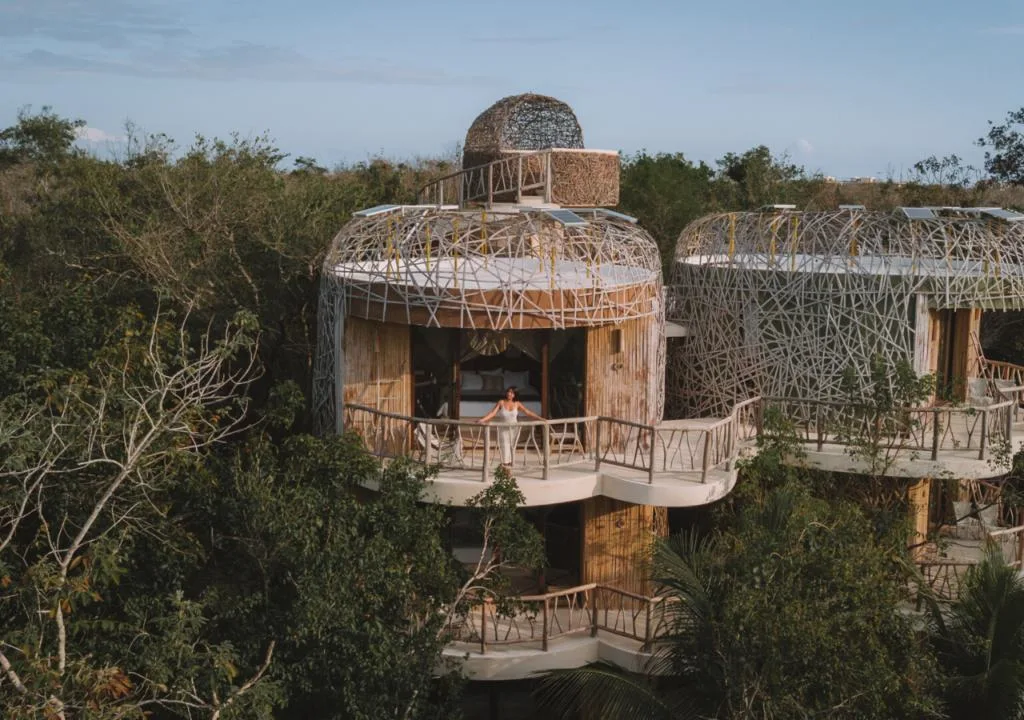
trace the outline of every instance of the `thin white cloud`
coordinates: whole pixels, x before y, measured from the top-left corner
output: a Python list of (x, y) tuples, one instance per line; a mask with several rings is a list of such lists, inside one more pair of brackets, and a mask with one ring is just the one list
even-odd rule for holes
[(1020, 36), (1024, 35), (1024, 24), (1009, 24), (1011, 25), (997, 26), (987, 28), (983, 31), (985, 34), (1011, 36)]
[(10, 0), (0, 3), (0, 37), (18, 39), (44, 38), (61, 42), (81, 43), (110, 49), (131, 47), (141, 40), (146, 41), (153, 38), (178, 39), (191, 34), (181, 18), (179, 7), (176, 3), (159, 0)]
[(107, 132), (99, 128), (88, 126), (84, 126), (76, 130), (76, 136), (78, 140), (96, 144), (110, 142), (120, 142), (124, 140), (124, 136), (116, 135)]
[(238, 43), (233, 45), (195, 50), (166, 50), (158, 52), (134, 53), (126, 58), (60, 53), (37, 49), (12, 57), (0, 58), (0, 69), (23, 75), (52, 74), (81, 75), (107, 75), (216, 81), (253, 80), (284, 82), (314, 81), (390, 85), (445, 86), (463, 86), (495, 83), (494, 78), (477, 75), (464, 75), (426, 68), (410, 68), (396, 65), (387, 61), (364, 58), (350, 58), (343, 64), (318, 61), (290, 49), (251, 43)]
[(815, 148), (811, 142), (804, 138), (799, 138), (795, 144), (796, 150), (800, 153), (806, 155), (813, 153)]

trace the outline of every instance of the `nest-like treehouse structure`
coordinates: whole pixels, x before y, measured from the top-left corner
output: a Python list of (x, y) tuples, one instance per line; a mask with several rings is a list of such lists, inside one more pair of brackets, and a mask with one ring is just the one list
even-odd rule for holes
[(679, 238), (670, 291), (668, 318), (688, 327), (688, 337), (669, 350), (673, 412), (695, 415), (714, 413), (751, 394), (824, 400), (841, 398), (844, 371), (865, 375), (872, 357), (914, 363), (928, 343), (929, 313), (944, 310), (1024, 310), (1024, 223), (1005, 220), (1005, 212), (989, 209), (947, 210), (913, 209), (891, 213), (859, 211), (730, 213), (705, 217), (690, 224)]
[(658, 249), (649, 235), (630, 220), (602, 210), (578, 211), (577, 222), (563, 223), (547, 210), (524, 208), (478, 210), (409, 206), (354, 217), (336, 236), (324, 261), (318, 318), (319, 334), (316, 377), (318, 413), (333, 413), (333, 377), (337, 372), (338, 343), (346, 316), (380, 323), (500, 331), (605, 326), (643, 317), (663, 322), (662, 289)]
[[(619, 193), (619, 158), (617, 152), (585, 149), (582, 129), (572, 109), (565, 103), (554, 98), (536, 94), (523, 94), (503, 98), (479, 115), (468, 130), (464, 144), (462, 167), (466, 169), (504, 161), (506, 166), (519, 157), (523, 158), (525, 177), (536, 178), (547, 168), (540, 151), (550, 151), (552, 197), (549, 201), (567, 207), (617, 206)], [(499, 191), (497, 201), (510, 201), (510, 196), (502, 197)]]

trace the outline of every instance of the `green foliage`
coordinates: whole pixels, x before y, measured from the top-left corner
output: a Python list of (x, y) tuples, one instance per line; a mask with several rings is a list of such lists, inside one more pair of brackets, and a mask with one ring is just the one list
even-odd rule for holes
[(985, 169), (994, 180), (1024, 186), (1024, 133), (1021, 128), (1024, 124), (1024, 107), (1008, 113), (1003, 123), (999, 124), (989, 121), (989, 129), (986, 135), (977, 141), (978, 146), (985, 148)]
[[(671, 614), (671, 628), (650, 669), (656, 674), (643, 685), (618, 679), (608, 682), (605, 668), (553, 674), (547, 690), (579, 699), (592, 692), (607, 693), (609, 706), (623, 709), (616, 717), (671, 717), (766, 718), (770, 717), (903, 718), (939, 717), (934, 691), (937, 675), (926, 646), (919, 638), (911, 620), (896, 610), (906, 599), (906, 574), (896, 559), (902, 552), (899, 538), (877, 537), (872, 525), (859, 508), (846, 502), (831, 503), (812, 497), (802, 484), (792, 479), (741, 506), (733, 524), (702, 543), (689, 536), (676, 536), (658, 548), (655, 564), (655, 580), (671, 600), (665, 607)], [(645, 689), (650, 703), (640, 702)]]
[(666, 278), (670, 272), (677, 240), (683, 228), (706, 212), (711, 194), (711, 182), (713, 171), (704, 163), (695, 165), (681, 154), (660, 153), (652, 156), (643, 151), (623, 159), (621, 172), (619, 209), (638, 218), (640, 225), (656, 239), (660, 250)]
[(877, 478), (885, 475), (904, 448), (905, 441), (923, 426), (921, 414), (910, 411), (925, 404), (934, 390), (934, 378), (929, 375), (918, 377), (909, 363), (903, 360), (891, 364), (878, 354), (871, 358), (866, 374), (859, 368), (849, 365), (844, 372), (841, 382), (843, 405), (836, 419), (837, 434), (847, 447), (851, 457), (866, 464), (865, 474)]
[(19, 110), (17, 124), (0, 131), (0, 171), (8, 166), (20, 163), (51, 163), (61, 160), (71, 153), (77, 130), (85, 125), (84, 120), (69, 120), (56, 115), (49, 106), (44, 106), (39, 113), (33, 114), (28, 106)]
[(991, 551), (982, 563), (969, 571), (958, 598), (946, 609), (933, 602), (931, 606), (931, 635), (946, 676), (945, 691), (950, 717), (954, 720), (974, 718), (1020, 718), (1024, 713), (1024, 583), (1017, 568), (1008, 566), (999, 551)]
[(717, 202), (724, 207), (752, 210), (769, 204), (795, 202), (799, 188), (797, 181), (804, 180), (805, 174), (803, 168), (790, 163), (786, 156), (773, 156), (769, 148), (761, 145), (740, 154), (728, 153), (717, 161), (719, 181), (716, 185)]

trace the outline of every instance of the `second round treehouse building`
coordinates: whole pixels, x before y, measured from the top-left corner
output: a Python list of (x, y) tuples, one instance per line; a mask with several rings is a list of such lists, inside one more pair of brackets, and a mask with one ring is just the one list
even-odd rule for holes
[[(386, 458), (407, 455), (442, 468), (431, 490), (434, 500), (460, 506), (491, 480), (498, 461), (497, 427), (475, 423), (513, 386), (521, 402), (548, 422), (520, 422), (515, 430), (513, 471), (530, 507), (542, 509), (552, 566), (565, 565), (566, 582), (611, 584), (640, 594), (648, 590), (646, 551), (652, 537), (667, 532), (666, 505), (702, 504), (717, 492), (709, 483), (697, 491), (655, 476), (652, 440), (643, 431), (662, 420), (664, 388), (664, 315), (660, 260), (655, 243), (631, 218), (602, 208), (618, 202), (619, 156), (614, 152), (584, 149), (580, 125), (567, 105), (546, 96), (526, 95), (503, 99), (479, 116), (466, 135), (463, 170), (424, 189), (418, 205), (374, 207), (358, 213), (335, 238), (324, 265), (317, 375), (317, 416), (323, 430), (352, 429), (362, 435), (371, 451)], [(650, 468), (629, 458), (648, 455)]]

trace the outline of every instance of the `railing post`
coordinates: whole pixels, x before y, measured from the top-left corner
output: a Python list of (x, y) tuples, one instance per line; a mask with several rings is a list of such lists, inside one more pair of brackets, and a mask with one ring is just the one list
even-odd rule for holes
[(817, 439), (817, 451), (822, 453), (824, 441), (824, 434), (822, 430), (821, 414), (822, 414), (821, 410), (822, 406), (820, 404), (816, 404), (815, 416), (815, 420)]
[(592, 600), (591, 605), (591, 637), (596, 637), (598, 630), (598, 603), (597, 599), (599, 592), (599, 587), (595, 587), (590, 591)]
[(595, 472), (600, 471), (601, 461), (601, 420), (599, 416), (595, 421), (594, 443), (595, 461)]
[(437, 185), (438, 189), (438, 200), (437, 204), (440, 206), (444, 205), (444, 187), (445, 181), (441, 180)]
[(1013, 420), (1017, 410), (1017, 406), (1020, 397), (1019, 393), (1015, 397), (1013, 411), (1008, 410), (1006, 413), (1006, 421), (1005, 436), (1007, 444), (1012, 443), (1012, 432)]
[(648, 598), (646, 608), (645, 626), (644, 639), (644, 643), (641, 650), (646, 652), (649, 648), (652, 634), (652, 614), (653, 600)]
[(485, 654), (486, 650), (486, 608), (488, 600), (486, 597), (481, 604), (481, 621), (480, 625), (481, 641), (481, 654)]
[(543, 455), (542, 474), (542, 479), (546, 481), (549, 477), (550, 439), (550, 426), (545, 422), (542, 426), (543, 433), (542, 438)]
[(489, 424), (485, 424), (484, 429), (484, 442), (483, 455), (482, 478), (482, 482), (487, 482), (490, 460), (490, 453), (491, 427)]
[(487, 207), (490, 208), (493, 204), (493, 162), (487, 166)]
[(712, 435), (710, 431), (705, 430), (704, 433), (705, 436), (704, 445), (702, 456), (702, 463), (701, 482), (706, 483), (710, 455), (711, 437)]
[(938, 457), (939, 444), (940, 438), (940, 432), (938, 411), (932, 411), (931, 413), (933, 420), (933, 424), (931, 460), (935, 461)]
[(545, 160), (544, 166), (545, 178), (545, 189), (544, 193), (545, 203), (550, 204), (552, 201), (552, 167), (551, 163), (552, 159), (552, 153), (549, 151), (544, 154)]
[(980, 446), (978, 458), (980, 460), (985, 460), (985, 453), (987, 437), (987, 427), (988, 409), (981, 409), (981, 425)]
[(653, 484), (655, 472), (656, 436), (655, 426), (651, 425), (648, 429), (650, 441), (650, 449), (648, 475), (648, 480), (649, 484)]
[[(423, 437), (424, 435), (425, 455), (425, 464), (430, 467), (432, 460), (432, 433), (430, 432), (431, 426), (429, 425), (419, 425), (424, 428)], [(416, 428), (414, 428), (413, 433), (416, 434)]]
[(548, 614), (548, 609), (549, 597), (544, 597), (542, 608), (542, 651), (548, 651), (549, 617)]
[(522, 204), (522, 177), (523, 161), (522, 154), (517, 155), (517, 170), (516, 193), (516, 204)]

